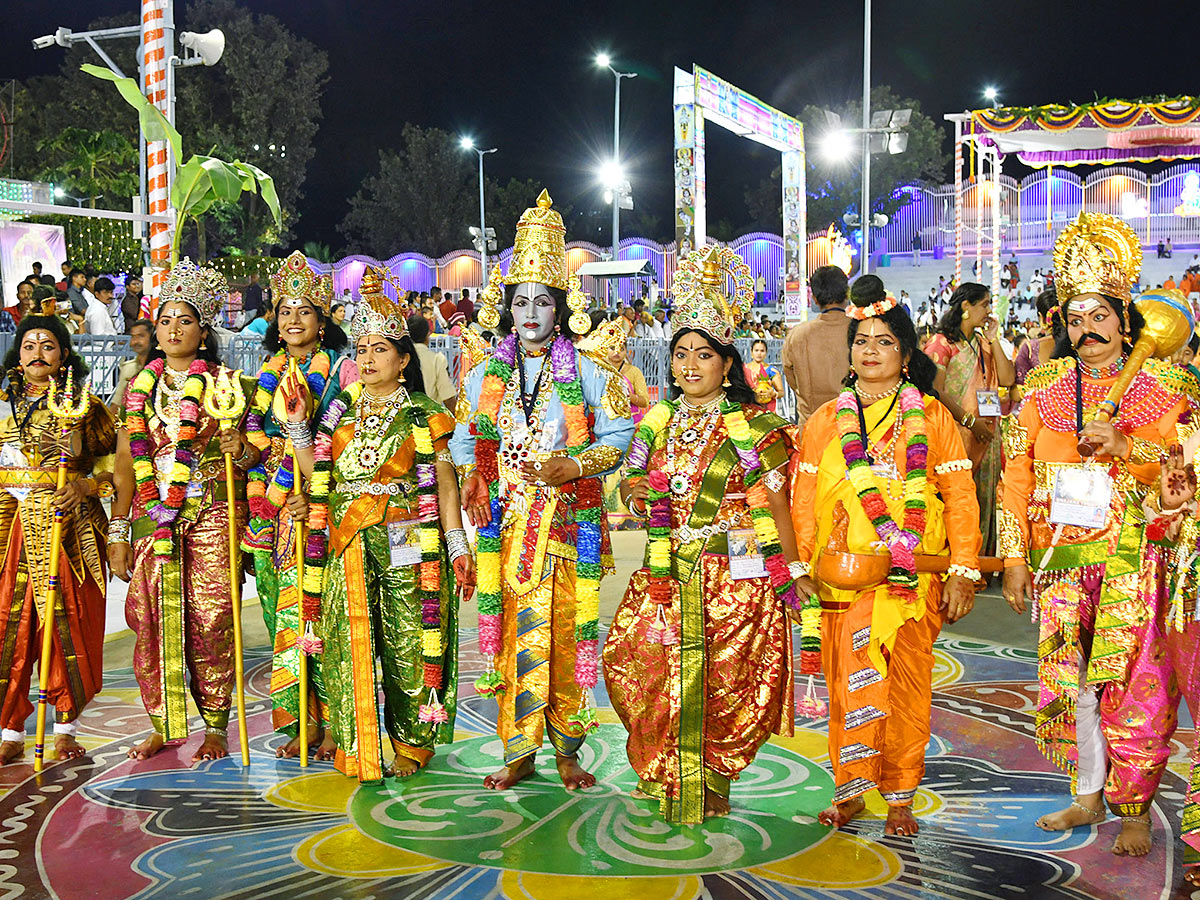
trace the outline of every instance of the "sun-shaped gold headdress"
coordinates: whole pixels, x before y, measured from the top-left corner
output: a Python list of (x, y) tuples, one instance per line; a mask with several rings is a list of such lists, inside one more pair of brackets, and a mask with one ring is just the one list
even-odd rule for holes
[(1063, 308), (1075, 297), (1088, 293), (1097, 293), (1129, 303), (1131, 299), (1131, 285), (1139, 277), (1142, 260), (1141, 242), (1133, 228), (1114, 215), (1081, 213), (1077, 220), (1067, 225), (1056, 241), (1053, 256), (1058, 297)]
[[(753, 301), (754, 283), (749, 267), (737, 253), (726, 247), (712, 247), (702, 251), (694, 251), (679, 263), (674, 279), (675, 311), (671, 319), (675, 329), (698, 329), (724, 345), (732, 344), (736, 326)], [(732, 278), (734, 285), (733, 295), (726, 295), (726, 277)]]
[(325, 316), (329, 315), (333, 297), (333, 288), (332, 279), (326, 275), (319, 275), (311, 267), (303, 251), (296, 250), (289, 255), (279, 270), (269, 277), (274, 297), (274, 301), (277, 306), (289, 300), (308, 301)]
[(211, 325), (223, 307), (228, 296), (228, 282), (225, 276), (210, 267), (194, 264), (189, 257), (184, 257), (171, 268), (161, 286), (159, 299), (160, 305), (173, 301), (183, 301), (192, 306), (197, 312), (203, 325)]

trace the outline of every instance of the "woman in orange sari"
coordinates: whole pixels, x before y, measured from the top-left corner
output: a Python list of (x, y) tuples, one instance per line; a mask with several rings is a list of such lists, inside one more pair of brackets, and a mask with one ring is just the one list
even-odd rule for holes
[[(823, 824), (841, 827), (864, 809), (863, 794), (877, 788), (889, 805), (886, 834), (913, 835), (919, 830), (911, 807), (924, 770), (924, 752), (930, 736), (932, 648), (943, 621), (954, 622), (972, 609), (980, 543), (975, 490), (959, 433), (933, 388), (935, 367), (919, 349), (912, 321), (875, 276), (861, 276), (852, 288), (848, 337), (852, 370), (845, 389), (808, 419), (792, 477), (792, 514), (801, 565), (812, 571), (797, 580), (797, 593), (821, 598), (821, 661), (829, 691), (829, 752), (836, 784), (832, 806), (818, 817)], [(868, 557), (859, 575), (850, 576), (845, 566), (854, 553)]]
[(942, 402), (959, 424), (961, 437), (972, 466), (980, 517), (979, 525), (985, 550), (994, 546), (994, 524), (997, 488), (1001, 470), (1001, 445), (998, 439), (1001, 410), (998, 391), (1000, 387), (1011, 387), (1015, 382), (1015, 371), (998, 340), (999, 323), (992, 315), (992, 298), (989, 289), (982, 284), (967, 282), (958, 287), (950, 297), (950, 304), (939, 323), (938, 332), (925, 347), (925, 353), (937, 365), (938, 373), (934, 386)]

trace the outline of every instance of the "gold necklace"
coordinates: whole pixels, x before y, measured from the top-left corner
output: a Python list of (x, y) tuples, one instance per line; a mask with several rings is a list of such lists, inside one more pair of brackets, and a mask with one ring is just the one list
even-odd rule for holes
[(900, 386), (901, 382), (899, 379), (896, 384), (888, 390), (877, 394), (869, 394), (860, 390), (856, 383), (855, 390), (858, 397), (862, 402), (870, 404), (892, 395), (896, 393)]

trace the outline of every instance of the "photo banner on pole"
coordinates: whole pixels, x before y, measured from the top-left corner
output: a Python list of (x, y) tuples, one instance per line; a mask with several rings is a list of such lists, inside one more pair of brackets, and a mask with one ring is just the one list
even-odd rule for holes
[(56, 274), (62, 262), (67, 259), (65, 240), (65, 231), (62, 226), (10, 221), (0, 221), (0, 279), (3, 283), (3, 306), (16, 306), (16, 285), (33, 271), (32, 266), (33, 262), (41, 262), (45, 274)]

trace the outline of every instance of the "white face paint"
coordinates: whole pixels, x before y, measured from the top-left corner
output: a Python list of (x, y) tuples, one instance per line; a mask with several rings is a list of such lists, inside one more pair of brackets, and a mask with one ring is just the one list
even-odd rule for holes
[(555, 300), (547, 286), (534, 283), (522, 283), (517, 286), (514, 292), (511, 308), (514, 326), (523, 346), (530, 349), (541, 349), (554, 335), (556, 306)]

